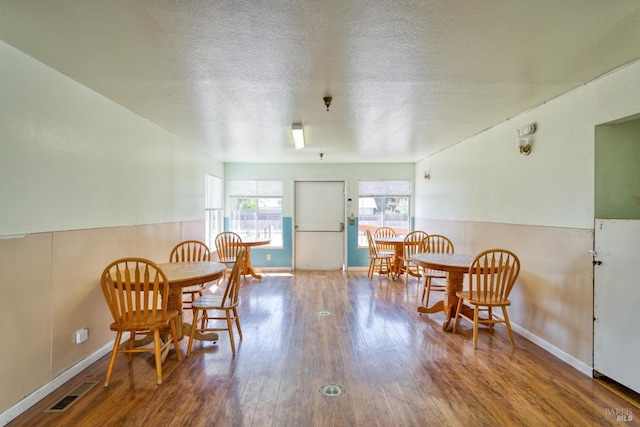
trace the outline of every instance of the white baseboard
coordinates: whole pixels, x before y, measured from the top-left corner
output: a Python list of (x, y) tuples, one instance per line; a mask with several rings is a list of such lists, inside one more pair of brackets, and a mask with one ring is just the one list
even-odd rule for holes
[(292, 268), (288, 267), (259, 267), (259, 270), (263, 272), (263, 273), (267, 273), (274, 272), (272, 273), (287, 272), (293, 272)]
[(4, 426), (63, 385), (106, 354), (111, 353), (113, 346), (113, 340), (89, 356), (67, 370), (54, 379), (26, 397), (5, 411), (0, 414), (0, 426)]
[(512, 330), (545, 350), (554, 356), (568, 364), (587, 376), (591, 378), (593, 377), (593, 368), (585, 363), (564, 352), (541, 338), (522, 328), (512, 323)]

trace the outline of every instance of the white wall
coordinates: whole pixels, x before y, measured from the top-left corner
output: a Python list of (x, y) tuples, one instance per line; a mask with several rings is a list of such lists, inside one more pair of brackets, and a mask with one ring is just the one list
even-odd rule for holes
[[(586, 252), (593, 247), (594, 219), (594, 167), (595, 127), (600, 124), (635, 115), (640, 112), (640, 62), (635, 62), (517, 116), (428, 158), (416, 163), (416, 228), (453, 235), (457, 252), (473, 253), (496, 246), (514, 250), (523, 262), (520, 277), (511, 295), (510, 317), (520, 333), (589, 374), (593, 365), (593, 274), (592, 259)], [(516, 147), (515, 134), (517, 127), (536, 122), (537, 127), (530, 156), (522, 156)], [(425, 170), (430, 172), (430, 180), (421, 179)]]
[[(102, 355), (115, 335), (109, 330), (110, 316), (100, 289), (100, 274), (107, 263), (124, 256), (139, 256), (165, 263), (172, 247), (184, 238), (204, 238), (204, 194), (206, 173), (224, 177), (224, 167), (221, 162), (129, 111), (0, 41), (0, 296), (0, 342), (7, 344), (0, 357), (0, 425), (77, 373), (79, 365)], [(74, 343), (74, 331), (89, 327), (89, 339), (80, 345)]]
[(223, 163), (194, 149), (182, 140), (83, 86), (38, 62), (0, 41), (0, 211), (0, 236), (46, 231), (169, 222), (204, 218), (204, 175), (209, 172), (223, 177)]
[[(593, 228), (594, 214), (594, 138), (596, 125), (637, 114), (640, 110), (640, 62), (636, 62), (498, 125), (416, 164), (416, 210), (422, 218), (494, 222), (562, 227)], [(528, 123), (537, 123), (537, 128), (530, 156), (522, 156), (516, 147), (515, 130)], [(425, 182), (419, 175), (425, 170), (431, 170), (431, 179)]]

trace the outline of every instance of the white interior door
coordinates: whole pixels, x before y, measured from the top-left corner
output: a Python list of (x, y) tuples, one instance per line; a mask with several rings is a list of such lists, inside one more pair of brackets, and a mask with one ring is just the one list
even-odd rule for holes
[(332, 270), (343, 269), (345, 264), (345, 223), (345, 181), (295, 181), (295, 224), (294, 228), (295, 244), (295, 269), (302, 270)]
[(640, 365), (637, 361), (640, 357), (640, 310), (638, 306), (640, 302), (640, 282), (636, 269), (640, 263), (640, 220), (615, 220), (595, 219), (595, 260), (602, 263), (594, 267), (594, 370), (635, 391), (640, 393)]

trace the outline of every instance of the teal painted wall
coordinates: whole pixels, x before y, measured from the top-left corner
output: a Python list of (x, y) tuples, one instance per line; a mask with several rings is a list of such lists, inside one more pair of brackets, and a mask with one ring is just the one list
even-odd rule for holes
[[(348, 226), (348, 267), (367, 267), (369, 264), (369, 254), (368, 247), (358, 247), (358, 219), (356, 216), (355, 221), (355, 225), (351, 226)], [(410, 217), (410, 229), (415, 231), (415, 217)], [(346, 224), (350, 223), (348, 218)]]
[[(281, 248), (258, 247), (252, 248), (251, 258), (251, 262), (253, 266), (266, 268), (279, 267), (284, 267), (291, 268), (292, 264), (292, 217), (283, 217), (283, 247)], [(267, 255), (271, 255), (271, 259), (267, 261)]]
[[(335, 180), (346, 181), (346, 191), (345, 198), (354, 200), (351, 206), (346, 206), (346, 212), (347, 218), (344, 224), (349, 224), (350, 215), (355, 214), (355, 225), (347, 225), (347, 249), (348, 267), (366, 267), (369, 263), (367, 247), (357, 247), (358, 209), (358, 180), (365, 179), (387, 180), (392, 179), (406, 179), (414, 182), (414, 163), (369, 164), (327, 163), (322, 162), (305, 164), (259, 164), (225, 163), (225, 194), (229, 194), (227, 186), (230, 180), (243, 179), (276, 179), (284, 181), (282, 210), (283, 220), (283, 248), (274, 248), (258, 247), (252, 248), (251, 259), (253, 266), (265, 268), (291, 268), (293, 256), (293, 232), (292, 219), (294, 212), (293, 195), (296, 180)], [(225, 210), (224, 227), (228, 230), (229, 220), (229, 207), (225, 202)], [(411, 229), (414, 225), (414, 214), (411, 218)], [(271, 261), (266, 260), (266, 254), (271, 255)], [(412, 198), (411, 210), (412, 214), (414, 202)]]
[[(279, 268), (291, 268), (293, 255), (292, 246), (293, 237), (292, 232), (292, 217), (283, 217), (283, 248), (255, 247), (251, 249), (251, 264), (256, 267)], [(347, 245), (348, 267), (365, 267), (369, 265), (369, 256), (368, 247), (358, 247), (358, 218), (354, 217), (354, 225), (347, 225)], [(225, 216), (224, 221), (225, 230), (228, 230), (229, 218)], [(414, 219), (412, 216), (411, 221), (412, 230), (414, 223)], [(267, 255), (271, 255), (271, 259), (267, 261)], [(345, 223), (349, 224), (349, 218), (347, 217)]]
[[(369, 254), (368, 247), (358, 247), (358, 218), (354, 217), (354, 225), (349, 225), (347, 228), (348, 234), (347, 238), (348, 250), (348, 267), (369, 266)], [(349, 218), (347, 218), (347, 224), (349, 224)]]

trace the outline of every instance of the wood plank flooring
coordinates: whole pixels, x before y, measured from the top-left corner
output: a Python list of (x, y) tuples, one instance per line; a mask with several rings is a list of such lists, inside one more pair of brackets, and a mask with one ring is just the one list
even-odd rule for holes
[[(164, 384), (156, 386), (152, 355), (136, 355), (130, 365), (126, 357), (119, 355), (109, 387), (102, 387), (108, 361), (107, 355), (10, 423), (9, 426), (361, 426), (576, 426), (639, 425), (640, 410), (623, 398), (516, 334), (516, 349), (511, 348), (504, 325), (497, 326), (493, 333), (481, 328), (477, 351), (472, 349), (470, 325), (461, 322), (458, 334), (442, 331), (443, 314), (420, 316), (416, 311), (420, 292), (417, 280), (412, 279), (408, 285), (377, 276), (369, 283), (365, 272), (323, 272), (267, 273), (262, 281), (242, 282), (240, 313), (244, 339), (237, 341), (238, 355), (233, 359), (227, 336), (223, 332), (218, 343), (196, 342), (191, 356), (178, 363), (172, 350), (163, 366)], [(97, 380), (101, 383), (62, 413), (43, 412), (81, 383)], [(325, 384), (340, 384), (346, 392), (340, 399), (321, 396), (320, 389)], [(616, 411), (631, 410), (632, 420), (627, 422), (616, 420)], [(187, 338), (180, 343), (185, 356)]]

